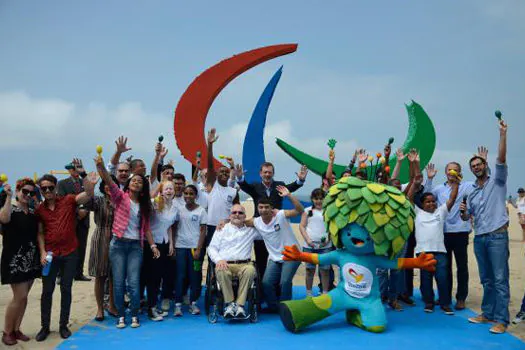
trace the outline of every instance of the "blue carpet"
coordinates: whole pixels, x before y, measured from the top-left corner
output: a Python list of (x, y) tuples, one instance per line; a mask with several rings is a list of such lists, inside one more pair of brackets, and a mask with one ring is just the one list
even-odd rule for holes
[[(423, 313), (423, 304), (419, 301), (416, 307), (405, 307), (404, 312), (397, 312), (387, 309), (388, 325), (386, 332), (379, 334), (372, 334), (347, 324), (343, 313), (332, 316), (308, 328), (300, 334), (292, 334), (285, 330), (281, 323), (278, 315), (260, 315), (258, 323), (254, 324), (247, 322), (228, 322), (220, 319), (217, 324), (209, 324), (205, 315), (195, 316), (188, 314), (186, 308), (183, 318), (174, 318), (171, 313), (163, 322), (150, 322), (145, 315), (141, 315), (141, 327), (136, 329), (128, 327), (122, 330), (115, 329), (115, 319), (107, 316), (104, 322), (93, 321), (83, 327), (60, 345), (57, 349), (149, 349), (153, 348), (162, 349), (180, 348), (187, 349), (233, 350), (238, 349), (246, 350), (257, 349), (273, 350), (280, 349), (322, 349), (339, 348), (362, 349), (414, 349), (419, 348), (423, 350), (482, 349), (525, 349), (525, 343), (510, 334), (494, 335), (488, 332), (490, 326), (469, 324), (467, 318), (475, 314), (470, 310), (458, 311), (455, 316), (446, 316), (437, 308), (433, 314)], [(305, 296), (305, 287), (294, 287), (294, 298), (301, 298)]]

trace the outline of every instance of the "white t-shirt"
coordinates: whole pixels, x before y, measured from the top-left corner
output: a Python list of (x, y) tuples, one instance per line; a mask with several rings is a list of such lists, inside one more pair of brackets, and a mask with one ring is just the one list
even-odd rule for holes
[(127, 239), (138, 240), (140, 239), (140, 219), (139, 215), (140, 207), (138, 203), (136, 203), (130, 199), (130, 213), (127, 227), (122, 237)]
[(446, 249), (444, 243), (444, 224), (449, 211), (446, 204), (439, 206), (432, 214), (421, 209), (417, 206), (414, 206), (416, 214), (415, 223), (416, 244), (415, 251), (416, 253), (427, 252), (441, 252), (446, 253)]
[(275, 262), (282, 262), (283, 260), (282, 252), (285, 245), (289, 246), (294, 245), (300, 246), (296, 239), (289, 221), (285, 216), (284, 210), (279, 210), (276, 216), (267, 224), (264, 223), (261, 217), (254, 218), (254, 226), (262, 237), (265, 243), (265, 245), (269, 253), (269, 259)]
[(176, 197), (176, 195), (173, 199), (173, 203), (179, 211), (184, 207), (185, 207), (185, 201), (183, 195), (179, 196), (181, 197)]
[(207, 224), (207, 215), (205, 210), (199, 206), (190, 212), (185, 206), (179, 210), (179, 220), (175, 244), (175, 248), (197, 248), (200, 235), (200, 226)]
[[(316, 244), (320, 244), (323, 238), (328, 241), (328, 234), (327, 234), (323, 217), (322, 210), (319, 210), (312, 207), (305, 208), (305, 212), (307, 215), (307, 220), (306, 231), (311, 240)], [(327, 244), (321, 248), (328, 248), (332, 246), (331, 241)], [(304, 247), (311, 248), (304, 241)], [(309, 216), (310, 211), (312, 211), (312, 216)]]
[(516, 201), (517, 209), (518, 209), (518, 213), (523, 214), (525, 214), (525, 197), (518, 197)]
[(229, 187), (222, 186), (216, 181), (211, 191), (208, 195), (208, 225), (217, 226), (221, 220), (224, 220), (228, 218), (230, 214), (230, 210), (233, 205), (233, 200), (237, 194), (237, 190), (233, 188)]
[(198, 195), (196, 199), (197, 204), (207, 210), (208, 206), (208, 194), (206, 190), (206, 187), (201, 184), (202, 183), (193, 182), (193, 185), (195, 185), (198, 191)]
[(151, 222), (151, 229), (153, 237), (154, 242), (158, 244), (165, 243), (169, 243), (168, 231), (171, 226), (178, 220), (178, 211), (176, 206), (173, 203), (170, 208), (165, 207), (162, 212), (156, 210), (152, 217)]

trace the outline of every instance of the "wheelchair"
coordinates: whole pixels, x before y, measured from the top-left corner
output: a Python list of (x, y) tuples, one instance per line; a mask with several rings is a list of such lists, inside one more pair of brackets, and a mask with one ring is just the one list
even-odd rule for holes
[[(209, 323), (215, 324), (220, 318), (225, 319), (223, 315), (224, 311), (224, 301), (221, 288), (215, 274), (215, 264), (211, 262), (208, 264), (206, 276), (205, 305), (205, 310)], [(246, 317), (234, 317), (228, 318), (225, 320), (248, 320), (252, 323), (256, 323), (258, 320), (258, 308), (260, 303), (259, 292), (259, 277), (256, 270), (256, 274), (249, 289), (246, 302), (244, 308), (246, 313)], [(239, 281), (238, 277), (234, 276), (232, 279), (232, 287), (236, 298), (237, 295)]]

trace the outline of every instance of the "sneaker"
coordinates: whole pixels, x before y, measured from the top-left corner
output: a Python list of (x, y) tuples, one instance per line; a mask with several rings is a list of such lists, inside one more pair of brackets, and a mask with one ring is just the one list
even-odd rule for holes
[(505, 325), (501, 323), (497, 323), (489, 329), (490, 332), (494, 334), (502, 334), (506, 332), (506, 325)]
[(313, 295), (312, 291), (311, 290), (307, 290), (306, 292), (306, 296), (308, 297), (312, 297)]
[(182, 308), (182, 304), (180, 303), (176, 303), (175, 305), (174, 312), (174, 316), (177, 317), (181, 317), (183, 315)]
[(410, 296), (403, 294), (402, 294), (398, 296), (398, 300), (410, 306), (415, 306), (415, 302), (414, 301)]
[(165, 312), (169, 311), (170, 307), (170, 299), (166, 298), (165, 297), (162, 301), (161, 306), (162, 311), (167, 311)]
[(234, 317), (235, 313), (235, 303), (231, 302), (233, 303), (229, 303), (225, 309), (224, 312), (223, 316), (226, 318), (229, 318)]
[(465, 301), (461, 300), (459, 300), (456, 302), (455, 309), (459, 311), (460, 310), (464, 310), (466, 308)]
[(137, 328), (141, 326), (140, 325), (138, 317), (132, 317), (131, 327), (133, 328)]
[(518, 324), (525, 320), (525, 312), (521, 311), (520, 311), (513, 320), (512, 323), (514, 324)]
[(163, 319), (164, 318), (160, 315), (158, 313), (156, 308), (150, 308), (148, 311), (148, 315), (149, 319), (156, 322), (158, 321), (162, 321)]
[(434, 304), (428, 303), (426, 303), (424, 308), (424, 312), (431, 313), (434, 311)]
[(119, 319), (118, 319), (116, 327), (120, 329), (122, 329), (126, 327), (125, 318), (123, 317), (119, 317)]
[(159, 315), (163, 317), (167, 317), (169, 313), (168, 311), (159, 310), (158, 308), (155, 308), (158, 315)]
[(401, 305), (398, 301), (397, 299), (393, 299), (388, 301), (388, 305), (395, 311), (403, 311), (403, 309)]
[(471, 323), (480, 324), (493, 322), (481, 314), (479, 315), (474, 317), (468, 318), (468, 321)]
[(441, 306), (441, 310), (447, 315), (454, 315), (454, 311), (449, 307), (451, 306)]
[(200, 313), (200, 309), (198, 307), (196, 302), (195, 301), (191, 303), (189, 307), (189, 310), (192, 315), (199, 315)]
[(238, 305), (235, 311), (235, 317), (241, 318), (245, 318), (246, 316), (245, 310), (244, 309), (242, 305)]

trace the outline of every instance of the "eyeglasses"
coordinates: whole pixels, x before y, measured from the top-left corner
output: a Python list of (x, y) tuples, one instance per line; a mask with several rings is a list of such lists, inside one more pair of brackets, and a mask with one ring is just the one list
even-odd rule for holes
[(26, 195), (34, 196), (36, 195), (36, 191), (32, 190), (34, 191), (29, 190), (22, 188), (24, 189), (21, 189), (22, 194), (28, 196)]
[(245, 213), (241, 211), (232, 211), (231, 214), (234, 215), (244, 215)]
[(55, 186), (43, 186), (39, 188), (42, 190), (40, 191), (45, 192), (54, 192), (55, 188)]

